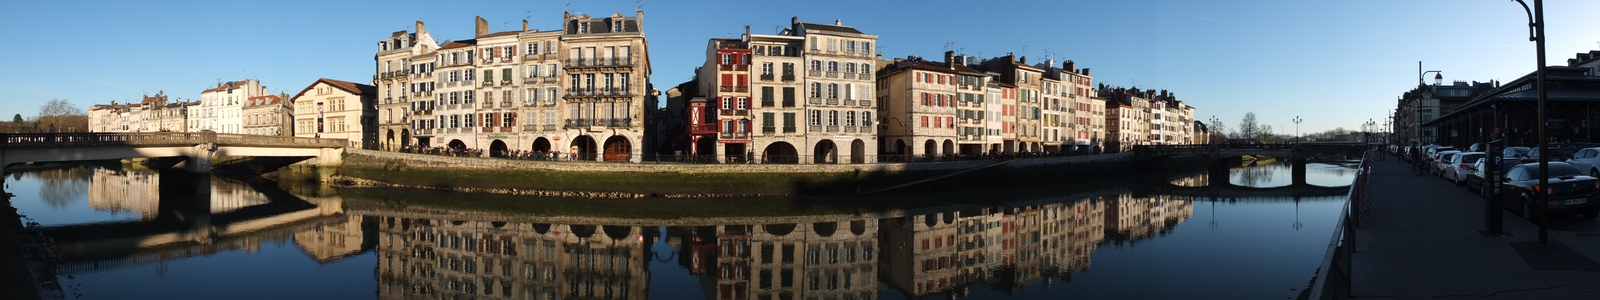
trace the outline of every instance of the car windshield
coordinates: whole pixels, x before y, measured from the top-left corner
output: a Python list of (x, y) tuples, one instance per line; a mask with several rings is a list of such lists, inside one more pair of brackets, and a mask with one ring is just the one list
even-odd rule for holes
[(1467, 154), (1465, 155), (1461, 155), (1460, 161), (1464, 163), (1474, 162), (1485, 156), (1485, 154)]
[[(1555, 178), (1565, 176), (1582, 175), (1582, 173), (1575, 167), (1565, 163), (1551, 162), (1553, 163), (1549, 163), (1549, 171), (1548, 176), (1551, 178)], [(1528, 164), (1524, 167), (1531, 173), (1528, 174), (1537, 174), (1539, 169), (1538, 164)], [(1529, 178), (1537, 178), (1537, 175), (1531, 176)]]
[(1504, 153), (1507, 154), (1524, 154), (1528, 153), (1532, 149), (1525, 147), (1509, 147), (1511, 148), (1506, 148)]

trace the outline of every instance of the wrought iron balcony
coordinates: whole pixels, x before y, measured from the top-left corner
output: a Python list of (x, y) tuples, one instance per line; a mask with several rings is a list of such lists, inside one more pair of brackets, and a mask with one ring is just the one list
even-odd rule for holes
[(837, 105), (840, 103), (840, 99), (838, 98), (827, 98), (826, 100), (826, 104), (829, 105)]
[(814, 77), (818, 77), (822, 76), (822, 71), (820, 70), (808, 70), (808, 76)]
[(790, 74), (786, 74), (781, 77), (781, 81), (788, 82), (792, 82), (796, 80), (794, 75)]
[(856, 100), (852, 99), (844, 99), (843, 101), (843, 105), (848, 106), (852, 106), (856, 105)]
[(822, 98), (818, 97), (812, 97), (808, 98), (808, 103), (813, 104), (820, 105), (822, 102)]
[(826, 131), (829, 132), (839, 132), (840, 130), (839, 126), (835, 125), (830, 125), (826, 127)]
[(873, 100), (863, 99), (859, 100), (858, 101), (861, 106), (868, 107), (873, 106)]
[(712, 134), (716, 133), (720, 131), (719, 124), (713, 123), (711, 124), (706, 124), (690, 125), (690, 130), (691, 134)]
[(774, 75), (772, 74), (763, 74), (758, 77), (762, 81), (770, 81), (774, 80)]

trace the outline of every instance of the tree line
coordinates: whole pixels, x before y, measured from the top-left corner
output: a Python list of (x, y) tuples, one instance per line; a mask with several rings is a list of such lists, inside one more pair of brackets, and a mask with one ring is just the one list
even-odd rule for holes
[(88, 118), (84, 110), (72, 104), (65, 99), (55, 98), (41, 106), (39, 111), (36, 115), (26, 118), (19, 114), (15, 114), (10, 122), (5, 122), (2, 131), (9, 133), (38, 133), (61, 132), (89, 132)]
[[(1272, 126), (1260, 123), (1253, 112), (1247, 112), (1236, 127), (1231, 128), (1219, 120), (1213, 120), (1208, 125), (1211, 143), (1279, 143), (1292, 142), (1297, 138), (1289, 134), (1275, 134)], [(1349, 130), (1339, 127), (1327, 131), (1301, 133), (1299, 140), (1303, 142), (1342, 142), (1363, 141), (1366, 137), (1365, 133), (1382, 131), (1379, 125), (1364, 124), (1361, 131)]]

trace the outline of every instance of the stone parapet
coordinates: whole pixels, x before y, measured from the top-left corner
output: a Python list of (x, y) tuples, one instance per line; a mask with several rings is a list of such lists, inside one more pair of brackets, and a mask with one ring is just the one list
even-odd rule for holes
[[(973, 169), (994, 164), (997, 160), (984, 160), (941, 162), (910, 163), (840, 164), (673, 164), (531, 161), (490, 158), (455, 157), (379, 151), (348, 149), (350, 156), (343, 162), (348, 165), (379, 167), (388, 167), (393, 163), (401, 163), (411, 168), (474, 170), (516, 170), (582, 172), (638, 172), (661, 173), (826, 173), (936, 171)], [(1013, 159), (1008, 168), (1036, 167), (1067, 164), (1128, 160), (1132, 158), (1131, 153), (1102, 155), (1043, 158)]]

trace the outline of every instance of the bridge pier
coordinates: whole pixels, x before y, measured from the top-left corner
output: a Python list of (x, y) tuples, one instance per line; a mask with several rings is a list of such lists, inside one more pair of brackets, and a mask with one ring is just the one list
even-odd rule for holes
[(160, 212), (164, 218), (170, 218), (185, 225), (189, 230), (184, 231), (190, 234), (186, 239), (203, 244), (210, 243), (211, 237), (215, 236), (215, 229), (212, 225), (212, 179), (209, 173), (194, 173), (187, 170), (168, 170), (160, 173), (160, 180), (159, 184), (160, 198), (158, 202)]
[(1230, 176), (1230, 169), (1228, 165), (1222, 161), (1219, 160), (1214, 162), (1209, 165), (1208, 176), (1208, 186), (1213, 187), (1221, 187), (1231, 185)]
[(1308, 158), (1296, 154), (1291, 160), (1292, 185), (1297, 186), (1302, 186), (1306, 185), (1307, 167)]

